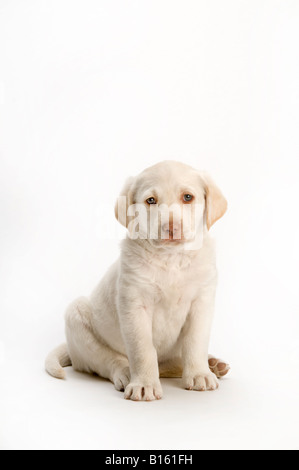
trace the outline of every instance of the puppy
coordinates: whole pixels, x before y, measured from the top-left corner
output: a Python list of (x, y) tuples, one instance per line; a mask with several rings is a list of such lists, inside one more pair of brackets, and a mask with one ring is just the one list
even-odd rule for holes
[(128, 228), (128, 237), (122, 241), (120, 258), (109, 270), (89, 298), (81, 297), (70, 305), (65, 316), (67, 343), (56, 348), (46, 359), (46, 369), (53, 377), (65, 378), (63, 367), (72, 365), (75, 370), (95, 373), (113, 382), (117, 390), (124, 391), (125, 399), (151, 401), (162, 397), (161, 377), (182, 377), (183, 387), (188, 390), (206, 391), (218, 389), (218, 378), (227, 374), (229, 365), (208, 355), (208, 349), (213, 315), (217, 276), (214, 246), (208, 232), (214, 223), (224, 215), (227, 209), (227, 202), (221, 192), (209, 177), (182, 163), (167, 161), (148, 168), (136, 177), (128, 180), (116, 204), (115, 214), (120, 223)]

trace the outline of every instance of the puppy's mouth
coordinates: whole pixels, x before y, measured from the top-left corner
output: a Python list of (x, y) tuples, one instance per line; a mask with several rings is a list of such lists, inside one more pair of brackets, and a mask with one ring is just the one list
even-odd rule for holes
[(186, 242), (187, 240), (184, 238), (177, 239), (175, 238), (169, 238), (167, 239), (163, 239), (159, 240), (160, 243), (165, 244), (181, 244)]

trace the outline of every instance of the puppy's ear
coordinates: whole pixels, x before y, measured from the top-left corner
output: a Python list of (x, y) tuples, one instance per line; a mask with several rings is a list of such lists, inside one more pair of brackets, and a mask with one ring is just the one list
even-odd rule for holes
[(133, 186), (134, 178), (130, 176), (127, 180), (116, 202), (115, 207), (115, 217), (123, 226), (128, 227), (129, 219), (127, 215), (128, 210), (129, 206), (133, 204)]
[(216, 185), (209, 175), (205, 173), (201, 173), (200, 175), (204, 183), (206, 198), (206, 218), (207, 226), (208, 230), (226, 213), (228, 205), (227, 201), (220, 190)]

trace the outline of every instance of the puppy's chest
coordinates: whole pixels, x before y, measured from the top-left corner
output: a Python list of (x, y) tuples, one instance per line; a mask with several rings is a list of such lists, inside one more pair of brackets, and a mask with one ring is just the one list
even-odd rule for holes
[(151, 273), (150, 282), (150, 290), (153, 296), (154, 305), (173, 310), (180, 309), (186, 300), (191, 298), (196, 287), (192, 274), (189, 269), (183, 269), (176, 266), (171, 266), (168, 268)]
[(178, 279), (174, 280), (169, 279), (169, 281), (161, 281), (156, 283), (153, 294), (154, 305), (156, 310), (165, 310), (173, 314), (177, 311), (181, 310), (189, 297), (190, 301), (191, 289), (182, 281)]
[(188, 281), (188, 274), (183, 269), (182, 271), (173, 269), (160, 274), (154, 278), (151, 284), (152, 288), (152, 294), (153, 336), (154, 342), (158, 352), (165, 352), (171, 349), (177, 340), (188, 315), (192, 301), (194, 297), (194, 285)]

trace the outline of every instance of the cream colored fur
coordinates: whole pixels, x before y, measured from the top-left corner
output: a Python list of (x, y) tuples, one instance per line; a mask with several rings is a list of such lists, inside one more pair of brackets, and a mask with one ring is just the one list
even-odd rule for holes
[[(181, 163), (167, 161), (151, 167), (135, 178), (129, 179), (121, 195), (127, 196), (128, 205), (136, 203), (144, 204), (149, 209), (145, 201), (154, 194), (161, 204), (182, 204), (182, 194), (189, 193), (193, 195), (196, 202), (202, 204), (204, 223), (202, 246), (195, 250), (187, 249), (190, 239), (179, 242), (157, 240), (125, 238), (122, 242), (120, 259), (111, 267), (89, 298), (82, 297), (71, 304), (65, 314), (67, 343), (50, 353), (46, 361), (46, 369), (53, 377), (64, 378), (63, 366), (72, 364), (76, 370), (96, 373), (112, 381), (118, 390), (125, 390), (125, 398), (136, 400), (152, 400), (162, 398), (161, 376), (182, 376), (183, 388), (197, 390), (215, 390), (218, 386), (216, 375), (209, 370), (208, 349), (213, 316), (217, 277), (214, 244), (209, 235), (208, 228), (226, 212), (227, 204), (220, 191), (209, 178), (190, 167)], [(128, 222), (116, 205), (116, 217), (127, 227)], [(174, 223), (181, 223), (176, 214)], [(146, 230), (146, 225), (141, 229)]]

